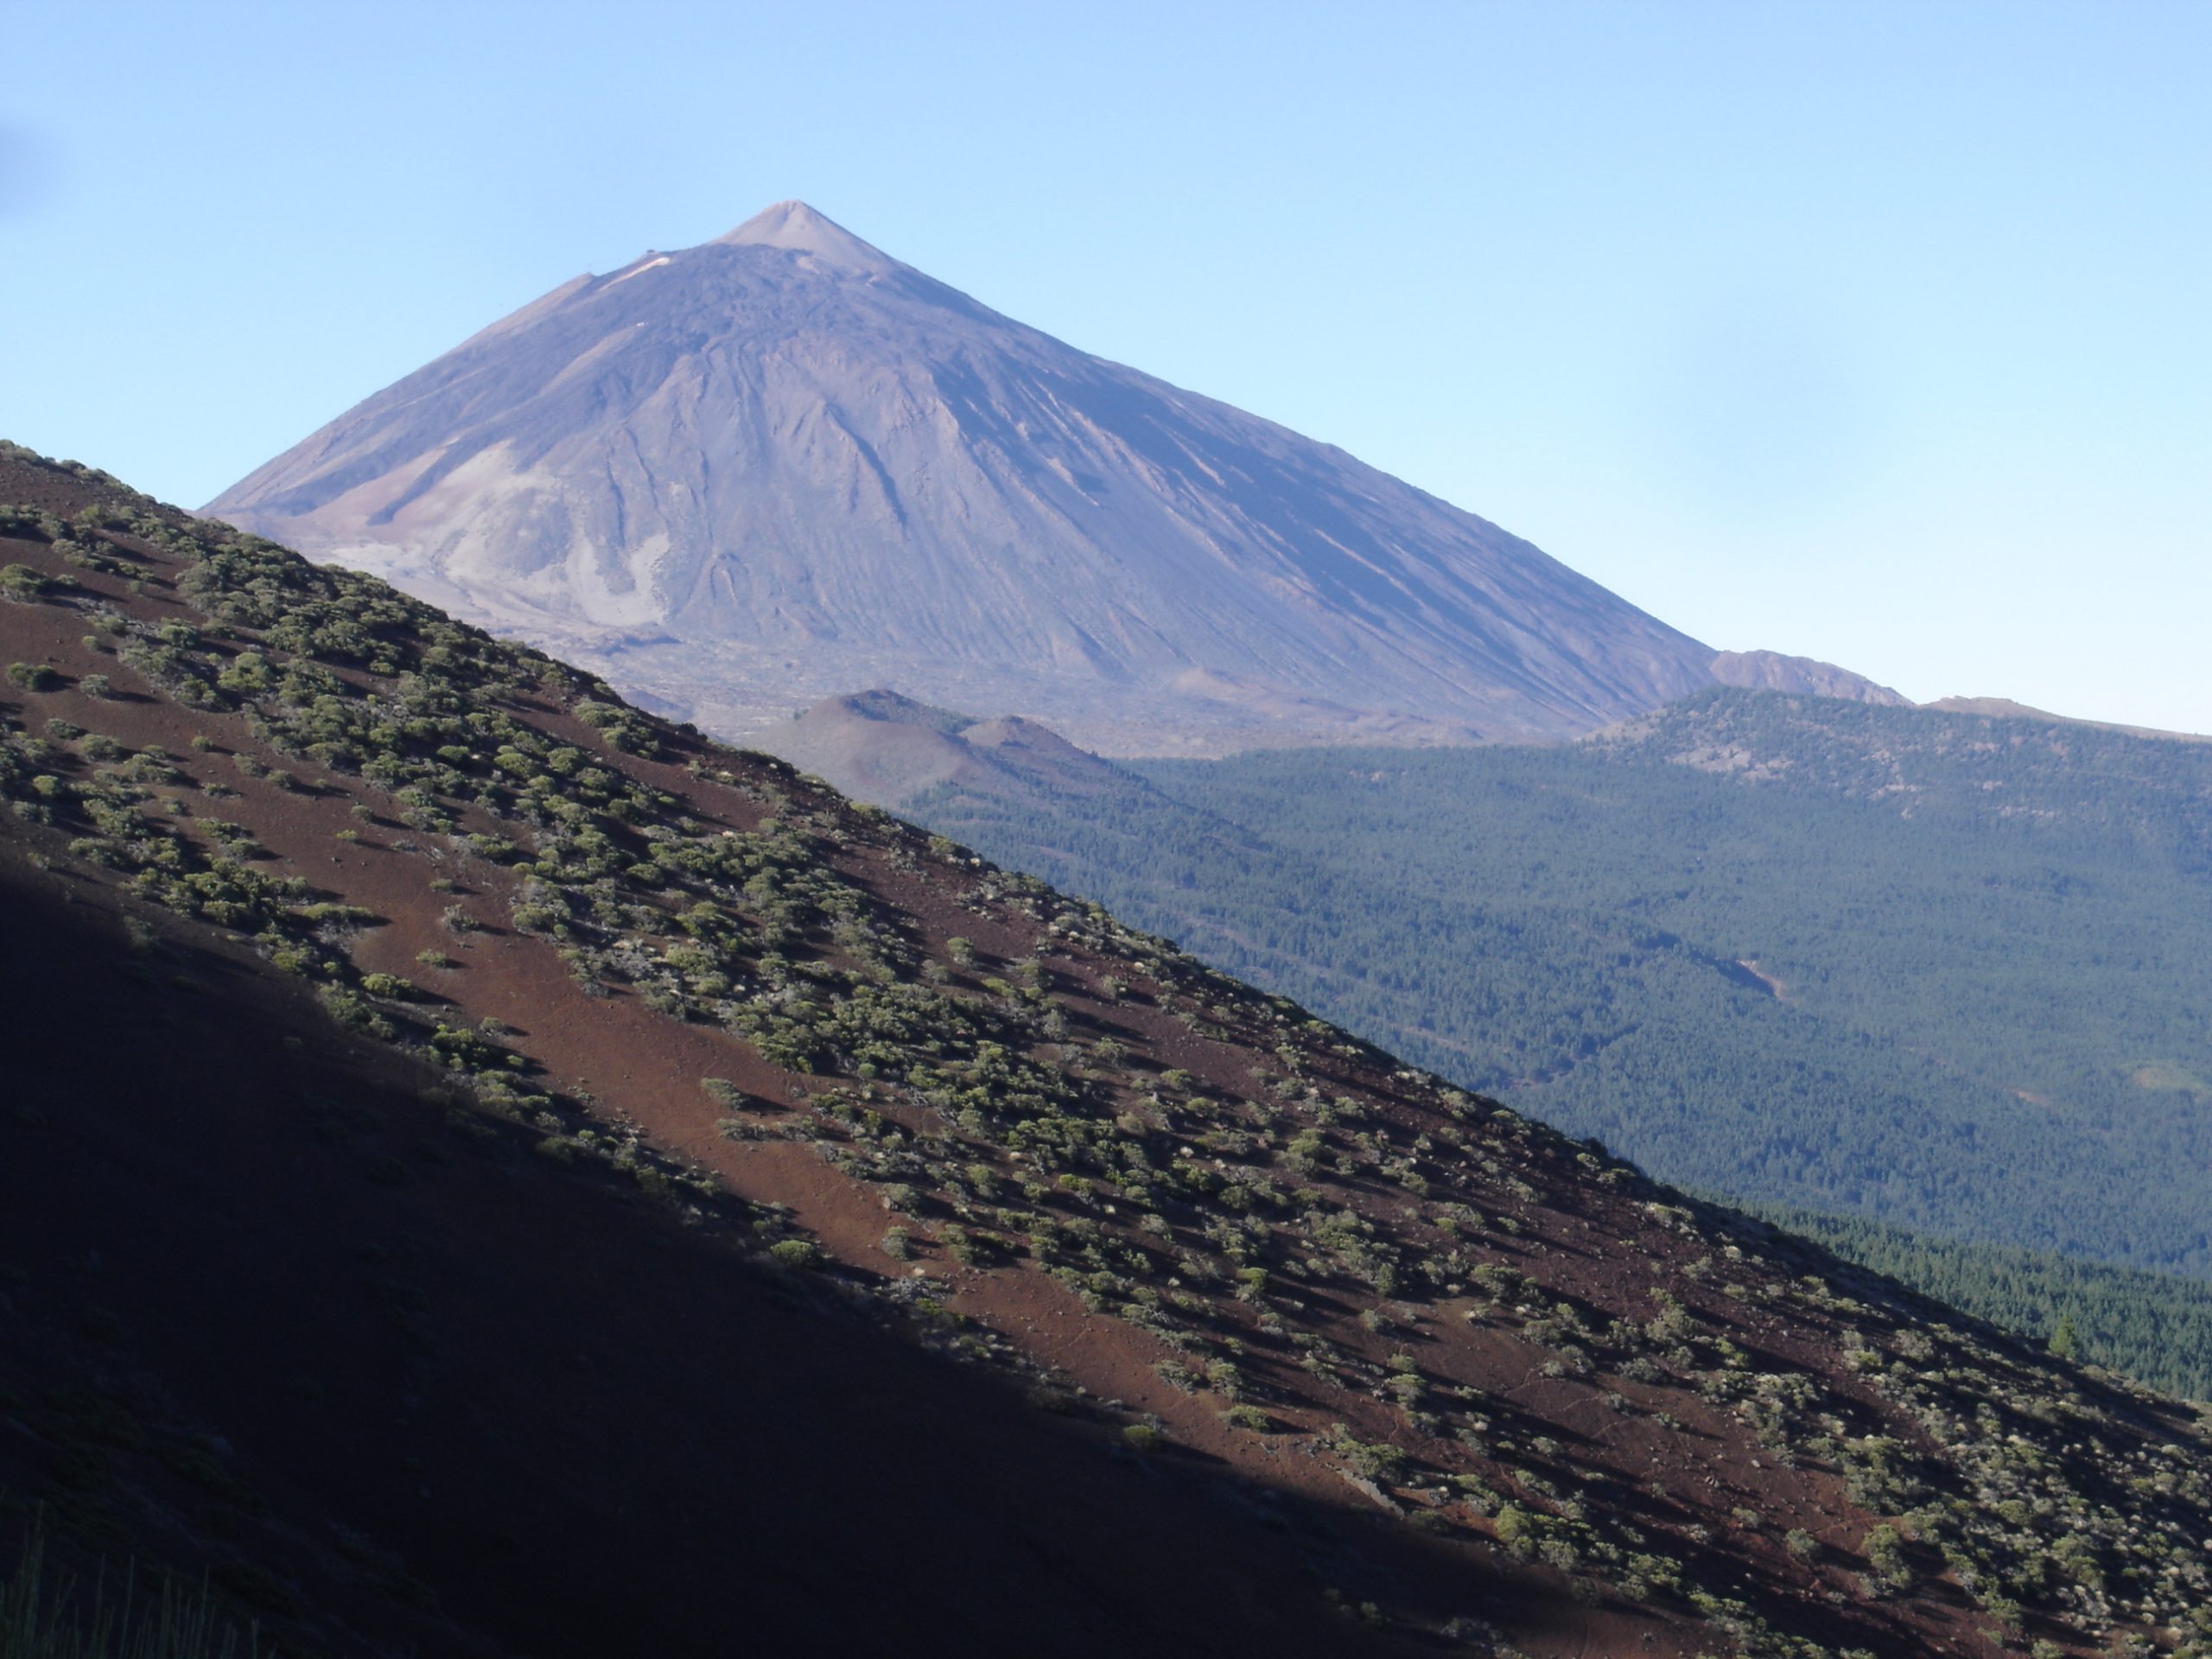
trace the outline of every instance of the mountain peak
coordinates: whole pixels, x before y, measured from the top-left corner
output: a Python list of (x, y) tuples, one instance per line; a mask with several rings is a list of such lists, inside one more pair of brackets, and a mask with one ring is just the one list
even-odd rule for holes
[(899, 268), (899, 262), (855, 235), (804, 201), (794, 199), (775, 202), (713, 242), (714, 245), (772, 247), (811, 255), (830, 264), (865, 271), (887, 272)]
[(699, 709), (731, 733), (852, 686), (885, 684), (938, 706), (1018, 709), (1102, 753), (1220, 753), (1269, 742), (1532, 741), (1580, 735), (1713, 684), (1712, 652), (1501, 531), (1332, 449), (1027, 329), (866, 244), (804, 202), (784, 200), (714, 241), (539, 300), (226, 491), (213, 509), (244, 526), (406, 578), (485, 619), (625, 657), (623, 678), (653, 673), (667, 706)]

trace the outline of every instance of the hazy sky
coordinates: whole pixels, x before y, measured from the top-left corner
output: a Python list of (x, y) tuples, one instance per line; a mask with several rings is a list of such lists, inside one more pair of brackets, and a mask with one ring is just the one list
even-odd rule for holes
[(10, 9), (0, 144), (0, 432), (193, 506), (358, 400), (571, 275), (713, 237), (777, 198), (800, 196), (893, 255), (1068, 340), (1321, 437), (1510, 529), (1717, 647), (1765, 646), (1836, 659), (1918, 697), (1995, 693), (2081, 715), (2212, 732), (2212, 4), (1878, 3), (1021, 6), (779, 4), (79, 4)]

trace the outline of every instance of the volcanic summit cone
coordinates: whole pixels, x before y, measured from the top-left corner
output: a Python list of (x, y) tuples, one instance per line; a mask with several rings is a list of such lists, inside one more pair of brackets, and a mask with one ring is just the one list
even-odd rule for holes
[(568, 282), (353, 410), (218, 497), (210, 513), (378, 573), (473, 618), (581, 654), (661, 707), (735, 733), (834, 693), (880, 683), (947, 707), (1029, 713), (1108, 753), (1224, 748), (1278, 741), (1544, 740), (1574, 734), (1661, 704), (1715, 679), (1714, 652), (1489, 523), (1285, 428), (1079, 351), (995, 312), (870, 246), (801, 202), (780, 202), (714, 242)]

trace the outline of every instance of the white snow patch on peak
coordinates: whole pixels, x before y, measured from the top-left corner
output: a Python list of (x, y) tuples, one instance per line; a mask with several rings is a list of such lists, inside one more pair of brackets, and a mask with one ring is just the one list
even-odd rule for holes
[(665, 266), (671, 263), (670, 256), (663, 255), (652, 258), (614, 278), (608, 285), (613, 285), (659, 266)]

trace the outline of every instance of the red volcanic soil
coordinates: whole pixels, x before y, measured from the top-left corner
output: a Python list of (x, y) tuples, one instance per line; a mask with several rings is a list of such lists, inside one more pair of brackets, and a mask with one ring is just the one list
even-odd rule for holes
[[(547, 1159), (513, 1126), (453, 1106), (442, 1075), (332, 1026), (302, 988), (216, 931), (131, 904), (54, 843), (0, 820), (0, 1001), (10, 1036), (0, 1129), (0, 1491), (45, 1497), (66, 1546), (200, 1572), (300, 1650), (524, 1653), (960, 1651), (1331, 1653), (1402, 1643), (1331, 1611), (1324, 1589), (1357, 1603), (1418, 1592), (1464, 1615), (1553, 1623), (1526, 1594), (1370, 1513), (1306, 1500), (1192, 1449), (1140, 1459), (1096, 1409), (1039, 1410), (1015, 1377), (932, 1354), (828, 1280), (777, 1273), (618, 1178)], [(428, 982), (466, 1016), (509, 1021), (515, 1046), (671, 1150), (709, 1162), (735, 1191), (782, 1201), (836, 1253), (872, 1260), (887, 1219), (871, 1195), (798, 1146), (725, 1140), (697, 1081), (712, 1073), (779, 1099), (791, 1083), (728, 1038), (655, 1016), (633, 997), (585, 999), (544, 944), (496, 928), (457, 938), (439, 919), (453, 902), (494, 916), (481, 897), (503, 873), (474, 865), (444, 893), (451, 863), (391, 850), (409, 836), (387, 822), (343, 844), (350, 798), (282, 791), (230, 765), (239, 741), (192, 753), (206, 719), (155, 696), (37, 700), (134, 747), (158, 744), (239, 794), (216, 808), (326, 893), (378, 912), (359, 959)], [(969, 1282), (947, 1300), (1002, 1314), (1052, 1363), (1138, 1406), (1182, 1402), (1047, 1279), (969, 1274), (944, 1262), (923, 1270)], [(73, 679), (96, 664), (77, 643), (24, 635), (36, 612), (0, 604), (0, 660), (53, 659)], [(1211, 1416), (1182, 1413), (1192, 1440), (1224, 1437)], [(435, 946), (460, 964), (439, 974), (413, 962)], [(938, 903), (979, 938), (1001, 930)]]
[(1287, 1499), (1205, 1459), (1138, 1463), (1109, 1426), (1039, 1412), (991, 1370), (933, 1357), (819, 1280), (766, 1274), (724, 1242), (645, 1201), (633, 1185), (537, 1156), (519, 1133), (424, 1097), (435, 1077), (334, 1034), (310, 1002), (257, 962), (173, 926), (130, 943), (108, 895), (87, 882), (28, 870), (18, 850), (0, 863), (0, 999), (11, 1030), (7, 1109), (0, 1113), (1, 1488), (48, 1494), (67, 1536), (213, 1576), (302, 1649), (561, 1654), (866, 1651), (1017, 1652), (1339, 1651), (1375, 1640), (1324, 1615), (1309, 1562), (1356, 1595), (1421, 1583), (1478, 1612), (1497, 1593), (1378, 1524)]
[[(1751, 1599), (1777, 1631), (1883, 1654), (2003, 1650), (1930, 1549), (1911, 1595), (1867, 1599), (1860, 1542), (1876, 1522), (1831, 1462), (1778, 1453), (1674, 1363), (1631, 1374), (1567, 1365), (1532, 1326), (1559, 1313), (1641, 1328), (1675, 1302), (1755, 1372), (1810, 1377), (1853, 1433), (1928, 1439), (1843, 1358), (1844, 1340), (1888, 1343), (1935, 1310), (1752, 1224), (1691, 1212), (1588, 1151), (1487, 1116), (1446, 1115), (1432, 1084), (1237, 988), (1153, 971), (1053, 930), (988, 868), (799, 782), (781, 765), (667, 732), (668, 760), (620, 756), (552, 698), (513, 702), (516, 716), (669, 794), (704, 837), (800, 809), (835, 828), (825, 854), (963, 993), (1033, 961), (1065, 1022), (1070, 1065), (1110, 1037), (1126, 1058), (1100, 1085), (1129, 1114), (1171, 1067), (1253, 1122), (1281, 1070), (1356, 1105), (1410, 1178), (1354, 1166), (1313, 1176), (1329, 1203), (1414, 1250), (1443, 1253), (1438, 1199), (1480, 1205), (1484, 1261), (1523, 1274), (1525, 1306), (1462, 1282), (1390, 1298), (1286, 1263), (1265, 1296), (1216, 1310), (1271, 1421), (1266, 1433), (1229, 1427), (1219, 1395), (1177, 1388), (1155, 1368), (1175, 1352), (1140, 1325), (1097, 1313), (1030, 1260), (963, 1267), (945, 1246), (943, 1206), (906, 1218), (801, 1128), (829, 1080), (777, 1067), (729, 1031), (671, 1018), (623, 986), (588, 994), (550, 938), (513, 926), (514, 873), (468, 852), (461, 834), (514, 829), (472, 807), (452, 837), (407, 829), (376, 789), (263, 743), (240, 717), (188, 708), (134, 677), (54, 606), (0, 602), (0, 660), (50, 666), (59, 689), (0, 693), (31, 733), (56, 719), (168, 755), (178, 776), (152, 791), (188, 835), (219, 818), (250, 828), (264, 868), (373, 917), (346, 943), (353, 968), (417, 981), (443, 1022), (493, 1026), (531, 1077), (696, 1187), (562, 1159), (562, 1139), (475, 1108), (444, 1073), (327, 1019), (308, 988), (238, 936), (143, 905), (54, 830), (0, 816), (0, 1016), (8, 1033), (0, 1162), (0, 1491), (46, 1501), (71, 1551), (200, 1571), (298, 1651), (559, 1654), (785, 1652), (1310, 1653), (1484, 1647), (1495, 1630), (1527, 1654), (1691, 1654), (1724, 1644), (1679, 1599), (1637, 1602), (1576, 1569), (1516, 1554), (1440, 1471), (1601, 1512), (1723, 1595)], [(67, 569), (42, 541), (0, 537), (0, 551), (144, 621), (200, 619), (173, 587), (176, 556), (120, 531), (101, 538), (136, 577)], [(0, 460), (0, 498), (71, 513), (103, 493), (97, 483)], [(1405, 1484), (1361, 1487), (1325, 1446), (1334, 1424), (1412, 1459)], [(1433, 1398), (1480, 1402), (1479, 1436), (1390, 1403), (1406, 1356)], [(818, 1243), (829, 1271), (781, 1271), (754, 1248), (766, 1222)], [(884, 1121), (916, 1136), (949, 1128), (898, 1090), (865, 1090)], [(1059, 1214), (1135, 1232), (1096, 1193), (1052, 1194)], [(1803, 1274), (1850, 1287), (1853, 1319), (1791, 1287)], [(732, 1139), (702, 1077), (748, 1096)], [(1139, 1452), (1121, 1431), (1144, 1415), (1172, 1445)], [(894, 1221), (913, 1231), (911, 1263), (878, 1248)], [(1302, 1367), (1294, 1334), (1322, 1343), (1333, 1366)], [(2145, 1444), (2159, 1421), (2114, 1400)]]

